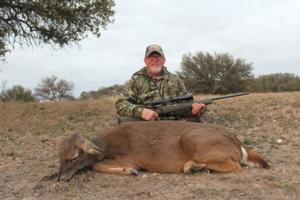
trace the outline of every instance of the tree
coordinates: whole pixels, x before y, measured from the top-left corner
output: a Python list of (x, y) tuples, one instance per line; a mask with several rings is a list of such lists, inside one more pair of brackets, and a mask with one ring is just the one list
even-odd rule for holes
[(6, 102), (6, 99), (4, 98), (6, 93), (6, 83), (8, 82), (4, 81), (1, 83), (0, 99), (2, 102)]
[(222, 54), (216, 54), (212, 55), (206, 52), (199, 52), (195, 54), (187, 54), (183, 55), (181, 65), (181, 69), (178, 73), (185, 83), (186, 87), (193, 93), (230, 93), (242, 91), (246, 90), (246, 86), (249, 81), (253, 79), (252, 68), (252, 63), (246, 63), (246, 61), (242, 59), (235, 59), (230, 55), (226, 53)]
[(218, 73), (218, 84), (215, 89), (216, 94), (217, 93), (231, 93), (245, 91), (249, 82), (255, 77), (252, 73), (252, 63), (248, 63), (243, 59), (237, 58), (239, 59), (234, 59), (232, 55), (226, 54), (216, 54), (215, 57), (216, 65)]
[(42, 78), (42, 83), (39, 84), (35, 89), (35, 93), (34, 95), (43, 100), (54, 101), (58, 101), (74, 99), (74, 98), (71, 93), (74, 87), (74, 86), (73, 82), (69, 82), (65, 80), (61, 79), (58, 79), (56, 76), (52, 75), (51, 77), (47, 77), (43, 79)]
[(32, 94), (31, 90), (27, 89), (20, 85), (16, 85), (11, 88), (12, 89), (3, 90), (0, 95), (0, 97), (1, 101), (5, 102), (12, 101), (17, 101), (28, 102), (35, 101), (35, 99), (33, 95)]
[(105, 29), (107, 25), (113, 21), (112, 17), (115, 12), (113, 8), (115, 4), (113, 0), (67, 0), (69, 1), (53, 0), (0, 0), (0, 57), (3, 57), (8, 50), (8, 45), (14, 45), (14, 43), (31, 45), (36, 44), (49, 44), (62, 47), (79, 41), (86, 37), (91, 33), (99, 37), (100, 35), (100, 29)]

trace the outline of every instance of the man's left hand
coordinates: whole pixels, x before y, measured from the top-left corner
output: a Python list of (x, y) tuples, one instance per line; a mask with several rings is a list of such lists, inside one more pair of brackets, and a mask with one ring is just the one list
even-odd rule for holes
[(192, 109), (191, 111), (192, 115), (197, 116), (202, 114), (203, 113), (204, 113), (206, 106), (207, 105), (199, 103), (196, 103), (192, 104)]

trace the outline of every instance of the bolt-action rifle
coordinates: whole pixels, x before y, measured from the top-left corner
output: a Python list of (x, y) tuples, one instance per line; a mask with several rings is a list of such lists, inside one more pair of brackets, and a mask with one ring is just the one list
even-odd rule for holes
[[(236, 93), (222, 96), (216, 97), (210, 99), (200, 100), (195, 101), (192, 94), (189, 94), (172, 98), (163, 98), (159, 100), (156, 100), (145, 102), (143, 106), (154, 111), (158, 114), (160, 118), (172, 116), (175, 112), (192, 108), (192, 104), (197, 103), (201, 103), (207, 105), (211, 104), (215, 101), (223, 99), (236, 97), (239, 96), (247, 95), (250, 93), (246, 92), (242, 92), (244, 93)], [(142, 119), (125, 117), (120, 117), (119, 122), (120, 123), (126, 121), (138, 121)]]

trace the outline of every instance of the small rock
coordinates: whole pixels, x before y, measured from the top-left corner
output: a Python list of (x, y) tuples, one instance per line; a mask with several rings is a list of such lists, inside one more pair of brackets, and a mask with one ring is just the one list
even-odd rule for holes
[(278, 139), (276, 140), (278, 144), (281, 144), (283, 142), (282, 139)]
[(149, 176), (145, 174), (142, 175), (143, 178), (147, 178)]

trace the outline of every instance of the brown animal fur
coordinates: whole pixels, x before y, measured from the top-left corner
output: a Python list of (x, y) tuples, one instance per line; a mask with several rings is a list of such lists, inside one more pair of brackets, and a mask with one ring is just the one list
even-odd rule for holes
[[(66, 180), (70, 179), (77, 170), (85, 166), (91, 166), (94, 171), (121, 174), (130, 174), (137, 175), (139, 168), (150, 172), (165, 173), (169, 172), (178, 173), (183, 172), (188, 174), (196, 170), (208, 169), (219, 172), (238, 172), (242, 170), (240, 164), (244, 156), (248, 157), (248, 161), (254, 163), (263, 168), (267, 168), (268, 164), (257, 154), (243, 146), (236, 136), (221, 127), (190, 122), (176, 121), (157, 121), (153, 122), (130, 122), (122, 124), (107, 132), (96, 137), (92, 142), (87, 140), (76, 134), (66, 139), (44, 140), (53, 144), (57, 147), (60, 158), (60, 166), (59, 177), (63, 175)], [(244, 148), (247, 155), (243, 155), (242, 148)]]

